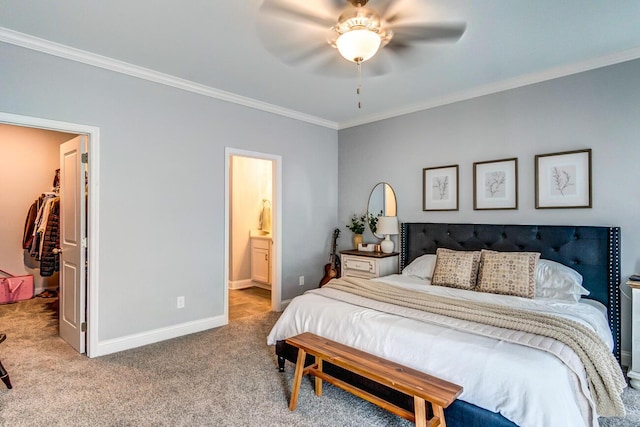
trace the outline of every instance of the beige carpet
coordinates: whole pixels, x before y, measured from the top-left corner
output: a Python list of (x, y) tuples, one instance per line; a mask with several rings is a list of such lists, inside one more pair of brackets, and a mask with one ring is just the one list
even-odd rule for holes
[(76, 353), (57, 336), (57, 321), (48, 306), (52, 300), (34, 299), (22, 303), (0, 306), (0, 329), (8, 335), (7, 341), (0, 345), (0, 358), (9, 372), (14, 386), (13, 390), (0, 389), (0, 425), (16, 427), (27, 426), (409, 426), (407, 422), (332, 387), (327, 386), (325, 395), (320, 399), (315, 396), (310, 383), (302, 387), (299, 408), (293, 413), (288, 410), (288, 398), (293, 370), (289, 364), (285, 375), (278, 372), (273, 348), (266, 345), (266, 337), (278, 314), (266, 313), (238, 320), (228, 326), (90, 360)]
[[(244, 318), (224, 327), (95, 359), (89, 359), (76, 353), (57, 336), (57, 320), (51, 306), (52, 300), (34, 299), (16, 304), (0, 306), (0, 331), (8, 334), (7, 341), (0, 345), (0, 358), (9, 372), (14, 386), (12, 391), (0, 387), (0, 425), (13, 427), (30, 426), (356, 426), (408, 426), (412, 424), (331, 386), (326, 386), (322, 399), (315, 396), (310, 382), (305, 381), (302, 388), (298, 408), (295, 412), (288, 411), (288, 400), (293, 368), (289, 363), (285, 375), (278, 373), (273, 348), (265, 345), (267, 333), (277, 318), (277, 313), (266, 313)], [(640, 426), (639, 392), (625, 391), (625, 402), (630, 412), (626, 419), (607, 419), (601, 424), (608, 426)]]

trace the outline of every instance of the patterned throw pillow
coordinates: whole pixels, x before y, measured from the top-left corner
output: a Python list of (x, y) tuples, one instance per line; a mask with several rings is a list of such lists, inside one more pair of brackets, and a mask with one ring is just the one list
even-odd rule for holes
[(431, 283), (435, 285), (452, 287), (471, 290), (476, 286), (476, 282), (480, 261), (481, 253), (478, 251), (457, 251), (438, 247), (437, 252), (436, 264)]
[(498, 252), (486, 250), (481, 250), (481, 264), (478, 276), (478, 283), (477, 290), (483, 292), (510, 295), (531, 298), (535, 298), (535, 287), (536, 265), (541, 253), (533, 252)]

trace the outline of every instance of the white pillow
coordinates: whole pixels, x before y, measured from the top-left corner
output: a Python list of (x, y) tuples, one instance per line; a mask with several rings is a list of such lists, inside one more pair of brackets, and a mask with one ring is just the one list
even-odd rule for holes
[(419, 257), (414, 260), (407, 266), (403, 269), (402, 274), (404, 276), (414, 276), (420, 278), (424, 280), (431, 280), (432, 278), (436, 263), (436, 258), (437, 258), (435, 254), (426, 254)]
[(536, 298), (547, 298), (573, 302), (579, 301), (582, 295), (589, 295), (590, 292), (582, 286), (583, 278), (578, 272), (560, 263), (544, 259), (539, 259), (536, 270)]

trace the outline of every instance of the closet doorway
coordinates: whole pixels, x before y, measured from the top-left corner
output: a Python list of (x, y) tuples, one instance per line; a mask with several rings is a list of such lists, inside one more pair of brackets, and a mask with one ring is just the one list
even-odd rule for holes
[(281, 157), (269, 154), (226, 148), (225, 217), (225, 317), (230, 321), (252, 314), (267, 311), (279, 311), (281, 296), (281, 244), (281, 206), (280, 202), (281, 186)]
[[(91, 357), (91, 352), (95, 345), (92, 334), (95, 328), (86, 316), (92, 312), (87, 290), (91, 281), (92, 260), (88, 229), (93, 217), (90, 200), (91, 179), (89, 153), (92, 135), (97, 135), (97, 129), (41, 119), (0, 113), (0, 152), (14, 167), (11, 180), (4, 179), (1, 198), (12, 203), (11, 224), (2, 231), (2, 246), (0, 250), (0, 260), (7, 270), (15, 274), (30, 274), (34, 276), (35, 294), (57, 295), (57, 300), (51, 306), (58, 309), (59, 335), (74, 349)], [(24, 249), (24, 242), (28, 221), (25, 217), (33, 200), (36, 206), (45, 193), (58, 214), (59, 245), (49, 249), (58, 257), (59, 271), (52, 275), (50, 271), (45, 274), (41, 265), (32, 259), (34, 249)], [(44, 169), (35, 174), (36, 164)], [(15, 238), (17, 232), (20, 238), (17, 243)], [(28, 174), (40, 176), (28, 178)]]

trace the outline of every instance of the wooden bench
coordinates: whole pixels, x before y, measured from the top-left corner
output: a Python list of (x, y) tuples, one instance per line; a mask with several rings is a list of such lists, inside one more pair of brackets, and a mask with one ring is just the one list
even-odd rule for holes
[[(302, 377), (308, 374), (315, 376), (315, 395), (322, 396), (322, 380), (323, 380), (413, 422), (419, 427), (428, 427), (445, 426), (444, 408), (448, 407), (462, 391), (462, 387), (435, 377), (330, 340), (307, 332), (285, 340), (291, 345), (298, 348), (298, 353), (289, 407), (291, 411), (296, 410)], [(414, 413), (407, 410), (323, 372), (323, 361), (325, 361), (413, 397), (414, 401)], [(315, 363), (306, 367), (304, 366), (307, 353), (315, 357)], [(428, 420), (425, 401), (431, 404), (433, 416)]]

